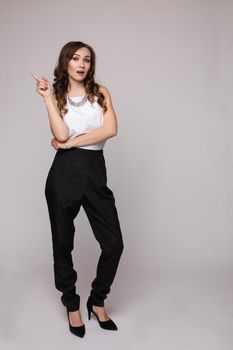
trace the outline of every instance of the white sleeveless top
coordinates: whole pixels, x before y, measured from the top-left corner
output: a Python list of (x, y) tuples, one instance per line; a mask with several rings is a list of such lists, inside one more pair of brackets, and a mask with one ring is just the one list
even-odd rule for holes
[[(70, 104), (68, 97), (66, 98), (68, 111), (63, 117), (64, 122), (68, 126), (69, 130), (69, 137), (73, 138), (77, 136), (82, 134), (87, 133), (103, 125), (103, 112), (101, 106), (97, 102), (98, 97), (94, 96), (95, 100), (92, 106), (88, 99), (83, 106), (76, 107)], [(103, 149), (105, 144), (107, 140), (105, 140), (99, 143), (83, 146), (76, 146), (77, 148), (81, 148), (95, 150)], [(75, 102), (79, 102), (84, 96), (76, 96), (74, 97), (69, 97)]]

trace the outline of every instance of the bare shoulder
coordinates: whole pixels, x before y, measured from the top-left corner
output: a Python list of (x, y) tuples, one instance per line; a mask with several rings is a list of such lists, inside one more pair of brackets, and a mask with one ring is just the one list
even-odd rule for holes
[(117, 124), (117, 119), (116, 115), (112, 102), (110, 93), (108, 89), (105, 85), (99, 84), (99, 90), (103, 93), (107, 109), (104, 113), (104, 123), (105, 127), (109, 130), (111, 130), (112, 135), (116, 136), (118, 127)]
[(104, 94), (105, 98), (107, 101), (107, 102), (111, 103), (111, 96), (109, 91), (105, 85), (99, 85), (99, 87), (100, 91)]

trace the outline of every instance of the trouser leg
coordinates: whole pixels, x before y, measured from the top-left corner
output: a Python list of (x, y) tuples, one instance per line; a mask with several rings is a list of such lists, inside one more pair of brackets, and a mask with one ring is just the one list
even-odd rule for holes
[(91, 285), (92, 287), (89, 298), (95, 306), (104, 306), (104, 301), (107, 297), (107, 295), (110, 291), (119, 263), (122, 252), (124, 248), (122, 234), (117, 211), (115, 204), (115, 199), (113, 193), (107, 185), (106, 168), (102, 166), (102, 167), (93, 172), (91, 184), (84, 196), (82, 201), (82, 205), (86, 213), (95, 237), (99, 244), (101, 249), (101, 253), (99, 259), (96, 272), (96, 276)]
[(75, 229), (72, 216), (68, 209), (61, 206), (56, 206), (48, 201), (48, 207), (51, 226), (53, 246), (53, 259), (54, 279), (56, 288), (62, 293), (61, 300), (63, 305), (66, 306), (69, 311), (74, 311), (79, 309), (80, 303), (80, 296), (76, 292), (76, 288), (75, 284), (77, 280), (77, 273), (73, 266), (72, 254)]
[(75, 284), (77, 280), (77, 273), (73, 267), (72, 254), (75, 229), (74, 223), (74, 219), (79, 211), (81, 203), (79, 198), (74, 201), (73, 192), (65, 185), (69, 179), (68, 173), (63, 168), (63, 173), (61, 172), (62, 168), (62, 163), (55, 163), (55, 164), (50, 171), (46, 182), (45, 193), (48, 209), (51, 228), (52, 238), (53, 262), (55, 287), (62, 293), (61, 300), (63, 305), (70, 311), (78, 310), (80, 305), (80, 297), (76, 292), (76, 288)]

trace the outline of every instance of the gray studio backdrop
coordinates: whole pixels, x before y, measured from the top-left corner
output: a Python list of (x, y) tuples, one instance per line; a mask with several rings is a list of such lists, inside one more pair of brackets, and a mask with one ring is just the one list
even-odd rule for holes
[[(50, 227), (44, 192), (45, 181), (55, 153), (50, 144), (52, 136), (43, 99), (36, 92), (36, 82), (30, 74), (33, 71), (52, 80), (54, 67), (61, 47), (70, 40), (80, 40), (92, 45), (97, 55), (96, 81), (103, 84), (109, 89), (118, 120), (118, 136), (107, 141), (104, 150), (108, 175), (108, 185), (114, 192), (125, 243), (125, 248), (113, 290), (112, 298), (117, 296), (117, 288), (124, 287), (127, 293), (127, 280), (130, 276), (158, 270), (181, 269), (229, 268), (233, 264), (232, 184), (233, 168), (232, 137), (232, 5), (230, 1), (190, 0), (168, 0), (111, 2), (107, 1), (85, 2), (76, 0), (60, 3), (55, 2), (9, 1), (1, 4), (1, 137), (0, 141), (1, 163), (1, 221), (0, 270), (3, 287), (1, 292), (8, 295), (11, 306), (20, 298), (29, 297), (28, 287), (38, 281), (55, 297), (60, 297), (53, 288), (52, 251)], [(79, 272), (79, 281), (91, 281), (100, 251), (82, 207), (75, 221), (76, 231), (73, 257), (76, 268)], [(17, 281), (25, 281), (28, 289), (15, 291)], [(1, 308), (6, 307), (3, 297), (1, 301)]]

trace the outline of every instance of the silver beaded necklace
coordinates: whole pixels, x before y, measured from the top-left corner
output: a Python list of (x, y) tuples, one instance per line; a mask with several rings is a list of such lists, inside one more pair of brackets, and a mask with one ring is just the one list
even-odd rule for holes
[(68, 100), (71, 105), (75, 107), (79, 107), (84, 105), (87, 101), (87, 95), (84, 95), (82, 99), (80, 101), (76, 102), (75, 102), (67, 95)]

